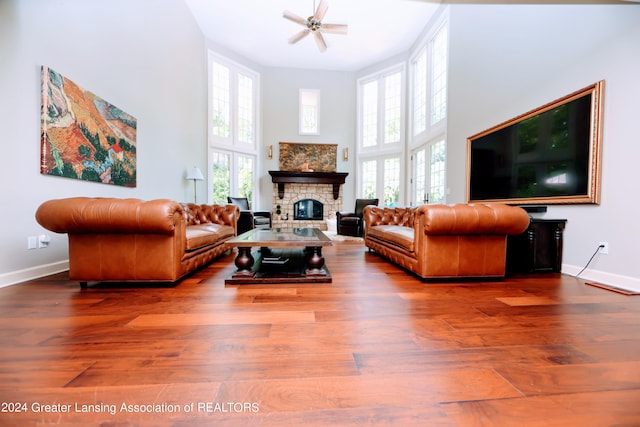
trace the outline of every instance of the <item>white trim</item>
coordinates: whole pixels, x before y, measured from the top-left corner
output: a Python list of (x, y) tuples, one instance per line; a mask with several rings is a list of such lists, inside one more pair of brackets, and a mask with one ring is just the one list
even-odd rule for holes
[(9, 286), (36, 279), (69, 270), (69, 260), (64, 260), (53, 263), (37, 266), (26, 269), (5, 273), (0, 275), (0, 288)]
[[(640, 292), (640, 279), (597, 270), (586, 269), (577, 279), (596, 282), (600, 284), (614, 286), (621, 289), (636, 292)], [(565, 275), (576, 276), (583, 268), (566, 264), (562, 264), (561, 271)]]

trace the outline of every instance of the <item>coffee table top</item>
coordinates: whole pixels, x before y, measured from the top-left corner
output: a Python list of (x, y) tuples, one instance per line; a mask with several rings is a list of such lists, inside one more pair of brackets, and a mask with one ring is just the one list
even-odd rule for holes
[(262, 228), (255, 228), (231, 239), (226, 242), (229, 246), (250, 247), (276, 247), (299, 246), (332, 246), (331, 240), (318, 228), (274, 228), (270, 229)]

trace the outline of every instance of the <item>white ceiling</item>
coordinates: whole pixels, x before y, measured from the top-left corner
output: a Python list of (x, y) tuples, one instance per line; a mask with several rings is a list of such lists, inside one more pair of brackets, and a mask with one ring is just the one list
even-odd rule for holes
[(407, 51), (420, 35), (441, 3), (453, 4), (634, 4), (640, 0), (328, 0), (328, 10), (322, 23), (346, 24), (350, 27), (347, 35), (324, 34), (328, 48), (324, 53), (320, 53), (313, 38), (308, 36), (296, 44), (288, 45), (288, 39), (305, 27), (281, 17), (283, 12), (287, 10), (305, 19), (313, 14), (320, 0), (184, 0), (207, 39), (222, 47), (264, 66), (345, 71), (356, 71)]
[[(328, 10), (322, 23), (346, 24), (350, 27), (347, 35), (324, 34), (328, 48), (323, 54), (319, 51), (313, 38), (308, 36), (296, 44), (288, 44), (288, 38), (304, 28), (282, 17), (283, 10), (287, 10), (305, 19), (314, 13), (314, 0), (185, 0), (206, 38), (217, 44), (264, 66), (347, 71), (359, 70), (400, 53), (406, 52), (419, 36), (440, 4), (439, 1), (401, 0), (328, 0)], [(320, 0), (315, 0), (316, 8)]]

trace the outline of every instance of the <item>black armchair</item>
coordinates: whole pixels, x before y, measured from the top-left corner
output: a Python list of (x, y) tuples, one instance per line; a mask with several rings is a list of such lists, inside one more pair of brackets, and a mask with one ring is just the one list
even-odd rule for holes
[(228, 203), (238, 206), (240, 209), (240, 215), (238, 220), (237, 229), (238, 235), (255, 228), (271, 228), (272, 224), (271, 211), (252, 211), (247, 198), (243, 197), (228, 197), (227, 199)]
[(363, 233), (363, 219), (362, 219), (364, 207), (368, 205), (378, 205), (379, 199), (356, 199), (355, 209), (354, 212), (336, 212), (337, 226), (337, 234), (342, 235), (361, 237)]

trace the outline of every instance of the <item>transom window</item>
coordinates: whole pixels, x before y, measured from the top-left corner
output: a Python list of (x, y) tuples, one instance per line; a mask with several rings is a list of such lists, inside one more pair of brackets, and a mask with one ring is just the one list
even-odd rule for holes
[(304, 89), (300, 89), (299, 94), (299, 134), (304, 135), (319, 135), (319, 122), (320, 100), (320, 90)]

